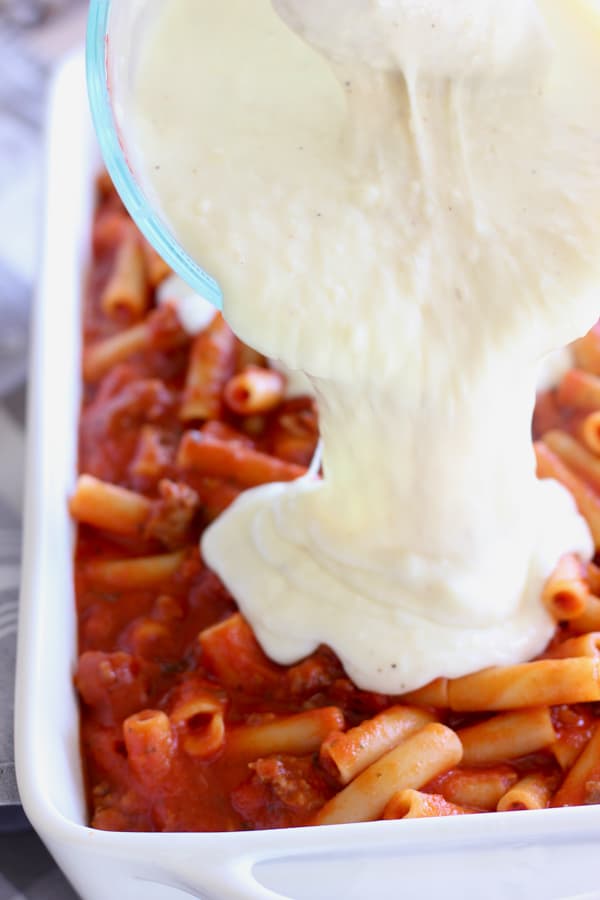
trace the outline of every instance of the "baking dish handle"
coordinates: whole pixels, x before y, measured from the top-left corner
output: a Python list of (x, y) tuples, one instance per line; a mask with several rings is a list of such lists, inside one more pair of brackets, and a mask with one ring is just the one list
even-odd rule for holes
[(246, 855), (216, 860), (207, 866), (205, 859), (200, 866), (197, 861), (190, 861), (177, 867), (177, 873), (180, 879), (179, 886), (201, 900), (263, 900), (290, 900), (289, 896), (285, 896), (266, 887), (257, 879), (253, 871), (254, 867), (265, 860), (259, 857)]

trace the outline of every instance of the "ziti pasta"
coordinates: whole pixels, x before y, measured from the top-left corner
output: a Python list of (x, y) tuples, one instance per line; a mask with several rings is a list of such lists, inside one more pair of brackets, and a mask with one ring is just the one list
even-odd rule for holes
[[(198, 555), (200, 533), (248, 487), (304, 476), (318, 445), (318, 421), (311, 397), (285, 398), (285, 379), (254, 351), (240, 344), (219, 315), (196, 335), (187, 334), (172, 304), (157, 305), (157, 290), (171, 272), (135, 231), (117, 196), (101, 178), (95, 219), (92, 264), (84, 308), (83, 401), (80, 429), (80, 475), (69, 504), (78, 528), (75, 570), (80, 652), (75, 679), (81, 702), (81, 733), (91, 825), (100, 829), (136, 831), (213, 831), (481, 813), (600, 802), (600, 572), (571, 556), (562, 559), (541, 598), (556, 619), (556, 631), (544, 655), (523, 665), (490, 669), (458, 679), (441, 678), (409, 695), (392, 697), (357, 689), (326, 645), (294, 666), (277, 666), (265, 656), (231, 596)], [(533, 425), (541, 477), (557, 477), (570, 488), (595, 535), (600, 535), (600, 457), (594, 435), (600, 413), (600, 344), (596, 330), (575, 347), (577, 365), (556, 389), (540, 396)]]

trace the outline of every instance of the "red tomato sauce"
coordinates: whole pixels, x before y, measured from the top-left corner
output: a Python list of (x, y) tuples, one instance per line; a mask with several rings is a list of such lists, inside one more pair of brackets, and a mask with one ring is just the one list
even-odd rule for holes
[[(277, 721), (278, 717), (333, 707), (343, 714), (346, 728), (354, 726), (399, 700), (355, 688), (334, 655), (326, 646), (293, 667), (280, 667), (266, 658), (224, 586), (203, 564), (198, 548), (202, 531), (242, 489), (234, 478), (212, 478), (177, 466), (177, 447), (186, 428), (192, 427), (297, 465), (307, 466), (317, 443), (318, 425), (313, 401), (308, 397), (283, 400), (267, 414), (243, 417), (223, 407), (218, 421), (182, 423), (179, 414), (190, 359), (191, 339), (164, 350), (161, 336), (153, 334), (146, 348), (117, 363), (100, 378), (86, 382), (79, 431), (79, 471), (159, 502), (162, 481), (189, 488), (195, 497), (192, 517), (182, 525), (171, 507), (168, 518), (160, 505), (161, 528), (132, 534), (113, 533), (80, 523), (74, 564), (80, 655), (74, 680), (81, 699), (81, 742), (91, 826), (99, 829), (135, 831), (222, 831), (304, 825), (341, 787), (319, 762), (317, 748), (308, 753), (274, 752), (250, 758), (231, 750), (232, 736), (241, 727)], [(99, 192), (93, 235), (93, 257), (85, 296), (83, 321), (84, 351), (138, 323), (125, 313), (112, 319), (103, 311), (101, 300), (125, 229), (132, 226), (123, 207), (104, 179)], [(148, 586), (128, 585), (99, 573), (98, 562), (152, 557), (175, 551), (184, 553), (176, 570)], [(158, 723), (169, 721), (164, 737), (169, 759), (165, 762), (159, 747), (149, 742), (138, 765), (129, 756), (123, 731), (130, 717), (152, 710)], [(596, 720), (594, 708), (563, 708), (553, 711), (558, 734), (577, 747), (586, 744)], [(557, 425), (568, 426), (578, 417), (565, 417), (549, 395), (539, 404), (535, 424), (536, 436)], [(530, 758), (506, 761), (518, 775), (534, 770), (561, 775), (556, 759), (548, 749)], [(484, 714), (460, 715), (437, 711), (439, 719), (455, 729), (480, 720)], [(196, 755), (194, 748), (208, 745), (211, 727), (217, 736), (222, 725), (225, 734), (212, 752)], [(218, 623), (228, 623), (218, 640), (199, 636)], [(199, 711), (182, 720), (177, 712), (200, 697)], [(156, 307), (154, 285), (149, 284), (149, 316)], [(217, 716), (204, 708), (213, 703)]]

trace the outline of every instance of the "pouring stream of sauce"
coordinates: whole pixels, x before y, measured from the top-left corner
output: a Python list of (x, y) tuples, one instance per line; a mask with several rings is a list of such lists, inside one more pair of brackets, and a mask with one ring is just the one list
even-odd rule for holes
[(318, 397), (323, 441), (324, 478), (249, 490), (205, 533), (202, 548), (206, 560), (231, 590), (269, 656), (290, 664), (327, 642), (358, 686), (392, 694), (414, 689), (438, 676), (458, 676), (486, 666), (524, 661), (544, 649), (554, 627), (540, 600), (542, 585), (563, 552), (593, 553), (591, 538), (568, 493), (554, 482), (537, 482), (529, 432), (541, 357), (584, 333), (597, 318), (600, 264), (600, 17), (588, 0), (370, 0), (273, 0), (171, 0), (158, 15), (141, 55), (128, 128), (143, 179), (185, 249), (219, 280), (224, 292), (226, 317), (239, 336), (262, 352), (306, 373)]

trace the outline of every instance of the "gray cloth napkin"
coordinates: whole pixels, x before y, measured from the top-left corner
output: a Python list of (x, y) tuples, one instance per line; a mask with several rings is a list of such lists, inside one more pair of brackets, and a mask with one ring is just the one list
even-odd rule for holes
[(23, 476), (24, 434), (23, 428), (24, 396), (22, 391), (6, 399), (0, 407), (0, 900), (78, 900), (76, 895), (36, 835), (28, 829), (28, 823), (20, 807), (15, 774), (13, 744), (13, 708), (21, 537), (21, 507)]
[(50, 69), (69, 44), (83, 40), (86, 6), (83, 0), (0, 0), (0, 829), (7, 816), (6, 807), (18, 803), (14, 770), (12, 730), (15, 651), (20, 554), (21, 505), (24, 449), (23, 427), (24, 401), (21, 394), (11, 394), (24, 380), (26, 374), (29, 303), (36, 275), (40, 221), (44, 124), (47, 82)]
[(0, 638), (0, 807), (18, 804), (13, 755), (13, 710), (14, 676), (18, 611), (18, 596), (20, 576), (21, 522), (22, 464), (24, 452), (24, 434), (16, 419), (2, 407), (0, 408)]
[(21, 511), (23, 476), (24, 438), (23, 422), (24, 412), (24, 394), (20, 392), (6, 398), (0, 409), (0, 900), (78, 900), (76, 895), (36, 835), (28, 829), (29, 825), (20, 807), (15, 774), (13, 740), (14, 668), (15, 664), (21, 545)]
[(70, 887), (37, 837), (32, 831), (21, 835), (3, 835), (0, 839), (0, 900), (78, 900), (78, 897)]
[(17, 387), (25, 381), (28, 307), (36, 275), (43, 163), (42, 140), (48, 72), (63, 53), (83, 41), (87, 3), (83, 0), (0, 0), (0, 900), (76, 900), (75, 894), (36, 835), (30, 829), (18, 802), (13, 749), (13, 706), (19, 567), (20, 562), (24, 395)]

